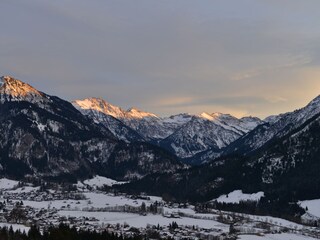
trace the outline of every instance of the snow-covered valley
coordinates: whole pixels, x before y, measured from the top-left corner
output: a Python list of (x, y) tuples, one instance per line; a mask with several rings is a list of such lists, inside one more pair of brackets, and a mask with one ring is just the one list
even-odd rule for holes
[[(1, 205), (0, 216), (1, 222), (0, 226), (13, 226), (13, 229), (19, 229), (26, 232), (32, 224), (37, 224), (42, 230), (49, 226), (58, 226), (61, 222), (83, 229), (100, 231), (107, 230), (112, 232), (129, 236), (135, 228), (141, 233), (145, 233), (149, 229), (156, 231), (163, 237), (174, 236), (176, 240), (188, 237), (192, 239), (212, 239), (217, 236), (224, 237), (236, 236), (240, 239), (294, 239), (316, 239), (320, 237), (320, 229), (313, 227), (299, 224), (278, 218), (252, 215), (221, 211), (212, 209), (208, 212), (200, 212), (195, 205), (164, 202), (161, 197), (148, 196), (144, 195), (137, 196), (104, 192), (100, 190), (103, 185), (118, 184), (113, 180), (97, 176), (91, 179), (75, 184), (73, 190), (67, 192), (60, 188), (45, 188), (2, 178), (0, 182), (1, 195), (0, 199)], [(220, 202), (226, 199), (234, 201), (255, 199), (264, 194), (246, 195), (239, 191), (235, 191), (225, 196), (218, 198)], [(300, 202), (303, 207), (308, 205), (310, 213), (318, 214), (317, 204), (320, 200)], [(19, 219), (10, 219), (10, 212), (18, 207), (25, 210), (26, 216)], [(169, 227), (174, 223), (178, 224), (176, 228)]]

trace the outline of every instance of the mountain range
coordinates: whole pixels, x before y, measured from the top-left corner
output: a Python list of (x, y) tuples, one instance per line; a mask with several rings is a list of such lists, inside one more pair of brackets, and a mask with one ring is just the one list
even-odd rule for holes
[(158, 195), (166, 194), (176, 199), (185, 200), (209, 200), (219, 195), (238, 189), (248, 192), (263, 191), (271, 201), (280, 201), (279, 196), (289, 201), (320, 197), (320, 179), (318, 175), (320, 168), (320, 95), (311, 101), (308, 105), (295, 111), (269, 117), (263, 120), (255, 117), (236, 118), (228, 114), (216, 113), (195, 115), (183, 113), (167, 117), (162, 117), (134, 108), (126, 110), (111, 104), (100, 98), (90, 98), (69, 102), (42, 92), (23, 82), (8, 76), (0, 77), (0, 175), (16, 178), (37, 178), (56, 181), (74, 181), (97, 175), (109, 177), (119, 180), (130, 180), (130, 183), (114, 187), (127, 192), (145, 192)]
[(34, 177), (48, 179), (74, 179), (85, 178), (97, 174), (104, 176), (111, 176), (116, 179), (127, 179), (138, 178), (153, 172), (162, 172), (172, 171), (184, 167), (176, 157), (153, 145), (143, 142), (126, 143), (120, 140), (104, 125), (98, 124), (78, 111), (72, 104), (57, 97), (51, 96), (37, 90), (23, 82), (8, 76), (3, 76), (0, 80), (0, 174), (17, 178)]
[(207, 163), (197, 167), (179, 171), (172, 175), (155, 174), (147, 176), (139, 181), (118, 187), (122, 190), (134, 192), (148, 189), (150, 194), (163, 195), (164, 193), (174, 199), (196, 201), (207, 201), (240, 188), (245, 192), (251, 193), (263, 191), (268, 202), (275, 203), (278, 207), (285, 203), (294, 202), (301, 200), (320, 198), (320, 127), (320, 95), (306, 106), (300, 109), (268, 118), (261, 124), (226, 147), (220, 155)]
[(119, 107), (113, 105), (100, 98), (89, 98), (81, 100), (76, 100), (72, 102), (75, 107), (84, 114), (96, 122), (104, 125), (119, 138), (128, 142), (135, 141), (145, 141), (159, 146), (167, 150), (185, 162), (189, 163), (200, 164), (208, 160), (207, 158), (194, 157), (198, 154), (206, 152), (210, 149), (216, 153), (221, 153), (222, 149), (263, 122), (257, 117), (246, 117), (239, 119), (228, 114), (217, 113), (209, 114), (205, 112), (199, 115), (193, 115), (184, 113), (162, 118), (155, 115), (155, 114), (142, 111), (132, 107), (128, 110), (124, 110)]

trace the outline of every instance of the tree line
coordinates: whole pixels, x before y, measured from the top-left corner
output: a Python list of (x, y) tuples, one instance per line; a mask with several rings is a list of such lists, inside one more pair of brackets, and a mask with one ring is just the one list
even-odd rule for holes
[(85, 230), (78, 230), (74, 227), (71, 228), (67, 225), (61, 224), (57, 227), (51, 227), (47, 230), (42, 232), (36, 227), (32, 226), (28, 232), (22, 232), (19, 230), (14, 231), (12, 227), (8, 228), (6, 227), (0, 228), (0, 239), (3, 240), (89, 240), (87, 239), (94, 240), (142, 240), (144, 237), (137, 235), (130, 237), (119, 236), (113, 233), (110, 233), (106, 231), (102, 232), (91, 231)]

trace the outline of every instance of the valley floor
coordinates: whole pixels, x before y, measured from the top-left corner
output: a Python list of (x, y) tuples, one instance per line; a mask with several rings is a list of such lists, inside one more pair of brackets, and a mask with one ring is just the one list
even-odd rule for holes
[[(0, 179), (0, 186), (1, 190), (0, 207), (0, 227), (12, 225), (14, 230), (27, 231), (32, 224), (38, 225), (42, 230), (49, 226), (56, 226), (63, 222), (81, 229), (101, 231), (105, 230), (127, 236), (132, 236), (138, 233), (143, 235), (154, 234), (163, 238), (172, 237), (179, 239), (185, 238), (194, 239), (223, 239), (230, 237), (246, 240), (256, 239), (267, 240), (281, 240), (320, 239), (320, 229), (313, 227), (298, 224), (277, 218), (265, 216), (258, 216), (213, 210), (209, 213), (197, 213), (194, 206), (174, 203), (165, 203), (160, 197), (143, 196), (116, 195), (112, 193), (107, 193), (97, 190), (100, 186), (96, 180), (76, 184), (77, 191), (64, 191), (58, 188), (45, 190), (6, 179)], [(308, 205), (308, 209), (313, 210), (318, 202), (302, 202), (301, 206)], [(26, 215), (13, 215), (18, 210), (22, 211)]]

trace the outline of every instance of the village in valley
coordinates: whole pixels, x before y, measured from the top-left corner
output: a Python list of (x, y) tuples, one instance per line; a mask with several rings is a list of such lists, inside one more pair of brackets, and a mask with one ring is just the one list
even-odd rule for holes
[[(164, 202), (160, 197), (147, 196), (143, 193), (137, 196), (105, 191), (104, 187), (117, 183), (109, 179), (97, 176), (93, 179), (71, 185), (59, 185), (42, 183), (37, 186), (4, 178), (0, 180), (1, 193), (0, 206), (0, 226), (28, 231), (32, 225), (42, 230), (63, 224), (80, 229), (100, 232), (105, 231), (126, 237), (139, 236), (145, 236), (152, 239), (250, 239), (254, 236), (266, 239), (270, 234), (278, 240), (285, 236), (290, 236), (294, 239), (316, 239), (320, 237), (320, 229), (316, 227), (320, 222), (318, 217), (308, 212), (305, 214), (304, 222), (300, 224), (277, 218), (264, 216), (257, 216), (240, 213), (235, 213), (217, 210), (211, 207), (209, 202), (206, 206), (198, 205), (194, 206), (187, 203)], [(233, 197), (231, 192), (229, 200)]]

